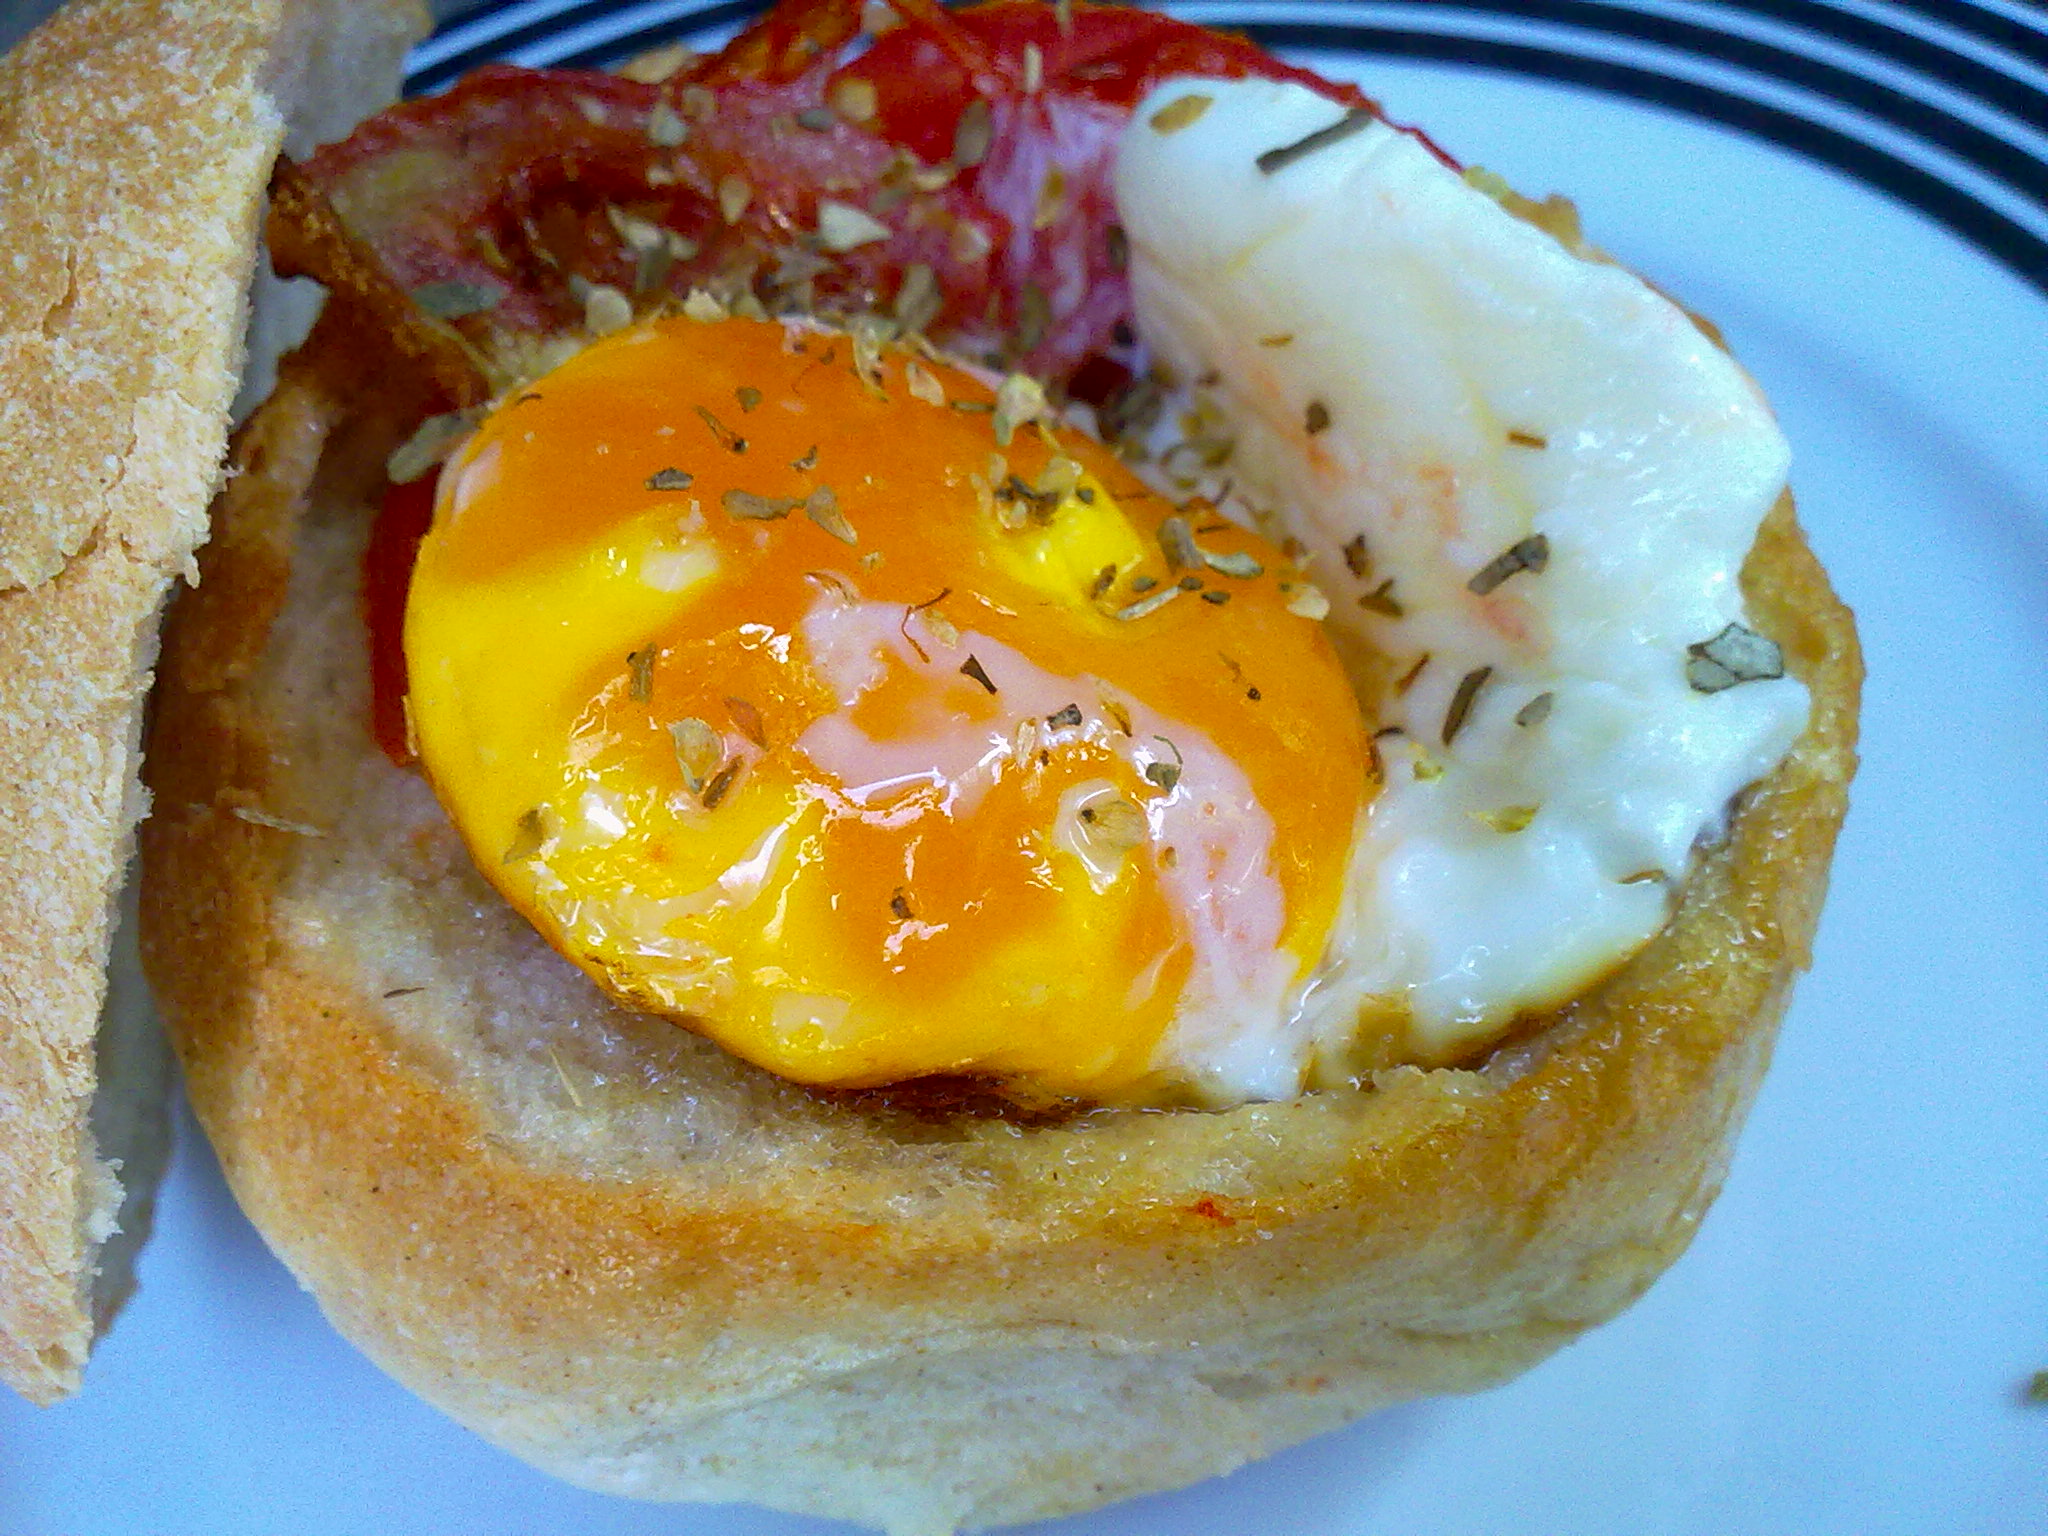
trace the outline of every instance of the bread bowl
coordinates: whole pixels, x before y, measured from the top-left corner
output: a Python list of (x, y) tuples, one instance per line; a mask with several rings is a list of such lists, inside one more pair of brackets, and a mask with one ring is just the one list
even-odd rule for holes
[[(1004, 1522), (1188, 1480), (1397, 1398), (1498, 1380), (1623, 1303), (1678, 1250), (1711, 1191), (1814, 916), (1853, 735), (1854, 642), (1781, 507), (1745, 573), (1751, 613), (1816, 693), (1814, 723), (1798, 751), (1744, 802), (1728, 844), (1693, 871), (1679, 920), (1615, 977), (1473, 1071), (1391, 1070), (1358, 1089), (1212, 1115), (1113, 1113), (1048, 1124), (817, 1100), (736, 1065), (684, 1034), (608, 1012), (487, 897), (420, 790), (367, 750), (361, 678), (346, 675), (355, 621), (345, 579), (262, 633), (285, 584), (348, 571), (360, 532), (316, 513), (294, 558), (280, 563), (283, 506), (254, 498), (223, 522), (207, 580), (178, 622), (156, 729), (151, 963), (179, 1026), (195, 1095), (240, 1198), (339, 1323), (398, 1375), (504, 1442), (583, 1481), (637, 1493), (758, 1498), (914, 1530)], [(566, 998), (607, 1057), (662, 1065), (653, 1094), (593, 1087), (575, 1032), (459, 1043), (465, 1024), (411, 1000), (483, 984), (445, 978), (409, 935), (453, 923), (506, 942), (526, 994)], [(719, 1166), (650, 1174), (674, 1154), (646, 1130), (678, 1090), (698, 1094)], [(366, 829), (402, 831), (399, 883), (378, 896), (358, 886)], [(478, 1049), (508, 1070), (479, 1107), (434, 1081)], [(272, 722), (289, 693), (321, 701), (310, 733), (282, 739)], [(395, 425), (369, 422), (354, 455), (373, 481)], [(880, 1411), (908, 1427), (879, 1466), (866, 1427)], [(583, 1112), (600, 1097), (642, 1131), (624, 1139)], [(1110, 1444), (1092, 1403), (1116, 1404), (1130, 1439)], [(531, 1392), (568, 1366), (578, 1383), (549, 1405)], [(521, 1134), (557, 1138), (536, 1168), (517, 1155)], [(341, 442), (327, 484), (346, 502), (349, 444)], [(602, 1183), (563, 1177), (563, 1159), (592, 1159)], [(1080, 1191), (1048, 1199), (1038, 1176), (1051, 1167)], [(455, 899), (430, 917), (414, 893), (429, 886)], [(961, 1418), (991, 1426), (985, 1442), (960, 1444)]]

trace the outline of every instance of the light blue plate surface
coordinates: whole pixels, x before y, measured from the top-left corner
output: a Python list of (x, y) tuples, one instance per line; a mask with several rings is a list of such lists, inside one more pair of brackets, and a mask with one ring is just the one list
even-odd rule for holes
[[(1755, 137), (1588, 89), (1454, 67), (1330, 54), (1317, 67), (1362, 79), (1394, 114), (1531, 191), (1570, 190), (1597, 241), (1717, 321), (1778, 406), (1798, 456), (1793, 480), (1812, 539), (1859, 618), (1870, 665), (1864, 763), (1816, 956), (1720, 1201), (1690, 1252), (1637, 1308), (1509, 1387), (1483, 1397), (1400, 1408), (1220, 1481), (1045, 1527), (1062, 1535), (1322, 1536), (1981, 1534), (2048, 1531), (2048, 1408), (2022, 1405), (2026, 1378), (2048, 1367), (2048, 404), (2048, 300), (2012, 268), (1869, 187)], [(0, 1532), (8, 1536), (355, 1536), (359, 1533), (817, 1535), (843, 1527), (747, 1511), (649, 1507), (577, 1492), (528, 1471), (402, 1393), (338, 1340), (241, 1218), (188, 1120), (136, 1298), (94, 1361), (82, 1396), (47, 1412), (0, 1398)], [(1925, 161), (2024, 224), (2025, 200), (1945, 161)], [(1971, 39), (1928, 25), (1919, 31), (1973, 57)], [(1860, 3), (1840, 11), (1898, 21), (1899, 8)], [(1637, 11), (1692, 16), (1728, 8), (1668, 4)], [(2036, 158), (2048, 144), (2003, 127)]]

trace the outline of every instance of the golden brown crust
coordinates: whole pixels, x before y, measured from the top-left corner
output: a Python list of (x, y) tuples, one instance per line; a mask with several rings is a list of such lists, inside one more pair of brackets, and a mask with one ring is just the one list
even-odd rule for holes
[[(336, 31), (323, 5), (220, 3), (71, 4), (0, 64), (0, 241), (14, 261), (0, 292), (0, 933), (0, 1287), (0, 1378), (41, 1402), (73, 1390), (93, 1333), (92, 1274), (120, 1193), (87, 1128), (114, 905), (143, 801), (135, 768), (160, 604), (203, 535), (236, 381), (265, 177), (301, 95), (329, 83), (308, 61), (311, 28)], [(393, 37), (404, 6), (367, 7), (355, 47), (324, 41), (337, 68), (359, 65), (374, 27)], [(350, 94), (376, 89), (372, 74)]]
[[(302, 509), (284, 496), (250, 496), (172, 632), (150, 762), (161, 809), (146, 830), (145, 950), (174, 1023), (195, 1103), (243, 1205), (342, 1330), (401, 1380), (494, 1439), (574, 1480), (645, 1496), (743, 1498), (921, 1532), (1023, 1520), (1195, 1480), (1395, 1400), (1502, 1380), (1629, 1302), (1681, 1251), (1714, 1193), (1796, 971), (1805, 964), (1852, 770), (1860, 663), (1854, 631), (1783, 501), (1766, 524), (1744, 575), (1751, 613), (1814, 692), (1814, 719), (1792, 757), (1745, 797), (1727, 842), (1701, 861), (1672, 926), (1610, 980), (1474, 1070), (1382, 1072), (1372, 1088), (1217, 1114), (1118, 1112), (1028, 1126), (787, 1093), (673, 1030), (647, 1034), (622, 1074), (657, 1086), (589, 1105), (563, 1059), (591, 1018), (535, 1026), (563, 1090), (492, 1087), (515, 1076), (514, 1047), (461, 1019), (481, 1010), (455, 959), (427, 985), (431, 954), (384, 962), (353, 934), (363, 911), (339, 871), (379, 836), (410, 842), (380, 875), (396, 911), (465, 902), (429, 806), (415, 822), (378, 823), (363, 807), (407, 792), (357, 726), (339, 749), (310, 722), (361, 707), (352, 636), (303, 617), (325, 607), (352, 623), (351, 487), (336, 479), (291, 543)], [(636, 1152), (585, 1154), (581, 1122), (644, 1101), (707, 1130)], [(280, 642), (266, 617), (290, 588)]]

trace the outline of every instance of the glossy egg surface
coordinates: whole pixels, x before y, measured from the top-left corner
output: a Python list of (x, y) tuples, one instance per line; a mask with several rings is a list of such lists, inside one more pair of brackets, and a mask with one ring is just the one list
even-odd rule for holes
[(1361, 710), (1317, 622), (1317, 596), (1270, 545), (1194, 505), (1179, 513), (1080, 432), (1054, 422), (1022, 379), (995, 388), (958, 368), (801, 324), (671, 318), (602, 340), (499, 405), (447, 467), (409, 596), (405, 634), (412, 726), (423, 765), (485, 874), (562, 950), (623, 1000), (689, 1022), (741, 1055), (801, 1083), (857, 1087), (956, 1073), (999, 1080), (1017, 1094), (1131, 1102), (1226, 1096), (1217, 1052), (1290, 1017), (1329, 945), (1372, 775)]

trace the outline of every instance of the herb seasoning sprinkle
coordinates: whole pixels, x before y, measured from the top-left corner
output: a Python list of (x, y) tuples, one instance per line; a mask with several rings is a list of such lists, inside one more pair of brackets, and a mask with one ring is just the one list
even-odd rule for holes
[(1468, 590), (1478, 596), (1487, 596), (1511, 577), (1523, 571), (1540, 574), (1547, 566), (1550, 551), (1547, 536), (1540, 532), (1522, 539), (1494, 558), (1467, 582)]
[(1699, 693), (1713, 694), (1745, 682), (1779, 679), (1784, 676), (1783, 654), (1777, 643), (1737, 623), (1731, 623), (1711, 639), (1688, 646), (1685, 673), (1689, 686)]
[(678, 468), (668, 467), (657, 471), (646, 479), (645, 486), (649, 491), (666, 492), (687, 490), (694, 482), (694, 475)]
[(703, 719), (692, 716), (670, 723), (668, 728), (686, 789), (693, 794), (700, 792), (705, 780), (715, 769), (723, 757), (723, 740), (719, 733)]
[(820, 485), (812, 491), (803, 503), (805, 512), (811, 521), (833, 537), (850, 546), (858, 543), (858, 534), (838, 506), (833, 488), (828, 485)]
[(1213, 571), (1238, 579), (1255, 579), (1264, 573), (1264, 566), (1247, 552), (1217, 553), (1202, 551), (1203, 562)]
[(1160, 135), (1171, 134), (1191, 125), (1202, 117), (1213, 103), (1213, 97), (1199, 93), (1191, 93), (1180, 97), (1155, 111), (1148, 120), (1149, 126)]
[(1081, 806), (1078, 817), (1094, 836), (1092, 840), (1110, 849), (1125, 851), (1136, 847), (1146, 841), (1150, 828), (1142, 811), (1121, 797)]
[(418, 307), (434, 318), (451, 321), (490, 310), (503, 300), (506, 290), (496, 283), (478, 283), (455, 279), (428, 283), (411, 290), (411, 297)]
[(1339, 142), (1361, 131), (1374, 121), (1375, 114), (1368, 108), (1353, 108), (1333, 123), (1289, 144), (1264, 152), (1256, 158), (1255, 165), (1262, 174), (1273, 175), (1314, 153)]
[(633, 701), (643, 703), (652, 701), (652, 669), (658, 654), (658, 646), (651, 644), (628, 654), (627, 661), (630, 673), (629, 696)]
[(1177, 745), (1171, 740), (1163, 736), (1152, 737), (1173, 753), (1174, 760), (1171, 764), (1156, 758), (1145, 766), (1143, 774), (1147, 781), (1165, 791), (1171, 792), (1180, 781), (1184, 768), (1184, 759)]
[(760, 750), (766, 751), (768, 747), (765, 723), (759, 709), (751, 702), (743, 698), (728, 696), (723, 701), (730, 719), (745, 738)]
[(1156, 612), (1182, 593), (1179, 585), (1168, 585), (1116, 611), (1114, 616), (1120, 621), (1134, 621), (1148, 616)]
[(514, 837), (503, 854), (501, 862), (508, 865), (527, 861), (535, 857), (540, 851), (546, 835), (542, 808), (536, 806), (523, 813), (516, 824)]
[(1371, 562), (1365, 534), (1359, 533), (1343, 545), (1341, 552), (1347, 569), (1354, 578), (1363, 579), (1370, 574)]
[(1128, 232), (1119, 224), (1111, 224), (1108, 229), (1106, 236), (1108, 258), (1112, 269), (1121, 272), (1128, 269), (1130, 250)]
[(701, 798), (701, 803), (706, 810), (715, 810), (729, 792), (742, 767), (742, 759), (735, 757), (728, 761), (705, 786)]
[(309, 838), (323, 838), (328, 834), (320, 827), (304, 822), (278, 816), (254, 807), (237, 805), (229, 808), (229, 813), (237, 819), (250, 824)]
[(1327, 596), (1313, 584), (1303, 583), (1290, 588), (1283, 582), (1282, 589), (1288, 596), (1287, 611), (1295, 616), (1318, 622), (1326, 618), (1331, 610)]
[(1525, 830), (1533, 821), (1540, 810), (1540, 806), (1523, 804), (1501, 808), (1496, 811), (1475, 814), (1479, 820), (1493, 831), (1504, 834), (1514, 834)]
[(743, 521), (769, 521), (782, 519), (802, 504), (797, 498), (772, 498), (737, 489), (730, 489), (722, 494), (721, 505), (731, 518)]
[(905, 380), (908, 391), (913, 398), (930, 405), (943, 406), (947, 403), (943, 387), (937, 377), (919, 363), (913, 360), (905, 364)]
[(1358, 602), (1360, 607), (1389, 618), (1398, 619), (1404, 617), (1406, 608), (1393, 596), (1394, 578), (1388, 577), (1372, 590), (1360, 596)]
[(707, 407), (699, 405), (693, 409), (722, 447), (735, 454), (744, 454), (747, 448), (746, 439), (730, 429)]
[(1471, 709), (1481, 690), (1492, 675), (1493, 669), (1489, 664), (1470, 670), (1459, 682), (1446, 713), (1440, 735), (1441, 744), (1448, 749), (1467, 721)]
[(970, 654), (958, 671), (980, 685), (989, 695), (996, 695), (999, 690), (975, 655)]

